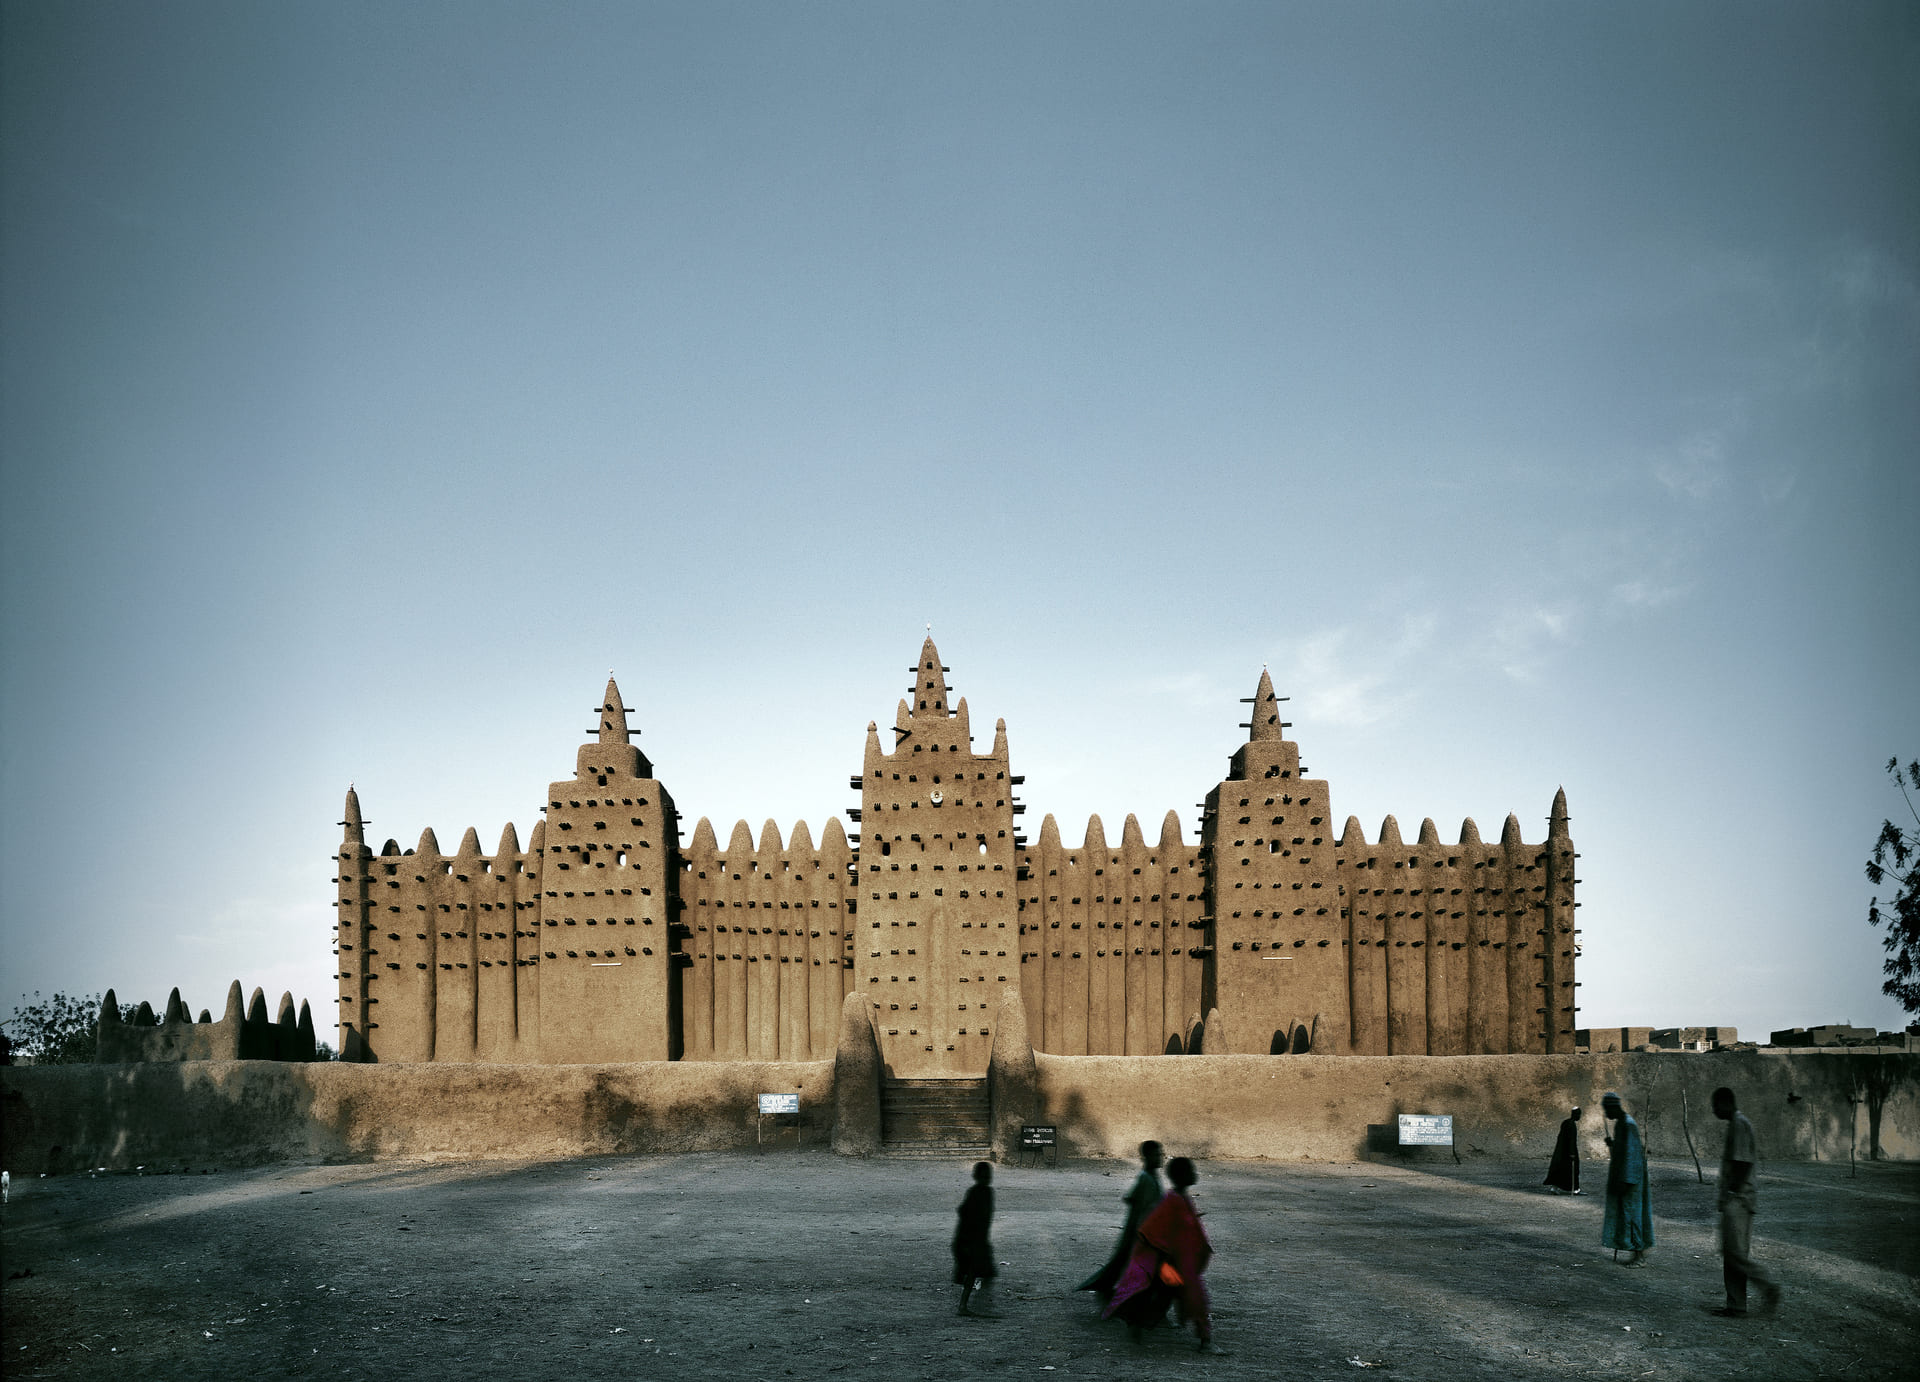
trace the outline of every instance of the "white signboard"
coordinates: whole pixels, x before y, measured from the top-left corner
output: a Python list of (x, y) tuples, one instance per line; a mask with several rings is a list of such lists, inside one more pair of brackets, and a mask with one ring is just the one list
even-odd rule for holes
[(1453, 1146), (1452, 1115), (1402, 1114), (1398, 1116), (1398, 1141), (1400, 1146)]
[(758, 1097), (760, 1115), (788, 1114), (799, 1114), (799, 1097), (797, 1093), (761, 1093)]

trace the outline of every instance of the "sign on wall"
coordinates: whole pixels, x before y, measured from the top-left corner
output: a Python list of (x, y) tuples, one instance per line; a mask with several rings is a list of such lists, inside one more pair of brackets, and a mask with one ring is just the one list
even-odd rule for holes
[(758, 1095), (760, 1115), (799, 1114), (799, 1097), (797, 1093), (762, 1093)]
[(1398, 1141), (1400, 1146), (1453, 1146), (1452, 1115), (1415, 1114), (1400, 1114), (1398, 1118)]

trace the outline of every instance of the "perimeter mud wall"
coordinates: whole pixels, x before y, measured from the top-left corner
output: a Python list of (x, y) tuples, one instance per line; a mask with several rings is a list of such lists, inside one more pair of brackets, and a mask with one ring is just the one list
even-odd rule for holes
[[(95, 1168), (230, 1166), (285, 1161), (353, 1161), (389, 1158), (558, 1158), (587, 1155), (707, 1151), (754, 1147), (764, 1140), (826, 1146), (832, 1122), (833, 1061), (810, 1062), (646, 1063), (591, 1065), (285, 1063), (260, 1061), (13, 1067), (0, 1070), (0, 1164), (17, 1176)], [(799, 1094), (799, 1118), (757, 1118), (757, 1096), (764, 1091)]]
[(1580, 1126), (1583, 1158), (1597, 1175), (1606, 1155), (1600, 1096), (1614, 1089), (1640, 1124), (1651, 1156), (1688, 1158), (1688, 1132), (1704, 1166), (1717, 1165), (1725, 1129), (1711, 1114), (1710, 1092), (1726, 1084), (1756, 1128), (1764, 1160), (1848, 1160), (1851, 1140), (1860, 1159), (1920, 1160), (1920, 1055), (1790, 1055), (1754, 1052), (1423, 1057), (1209, 1056), (1185, 1059), (1066, 1057), (1037, 1053), (1037, 1107), (1022, 1121), (1057, 1125), (1063, 1155), (1131, 1159), (1144, 1139), (1163, 1141), (1170, 1154), (1229, 1159), (1452, 1161), (1447, 1148), (1368, 1151), (1368, 1125), (1393, 1125), (1400, 1113), (1451, 1114), (1459, 1156), (1539, 1161), (1543, 1174), (1561, 1121), (1575, 1104), (1585, 1110)]
[[(1054, 1123), (1065, 1157), (1131, 1159), (1141, 1140), (1158, 1139), (1173, 1153), (1213, 1159), (1452, 1161), (1447, 1148), (1368, 1151), (1368, 1125), (1392, 1125), (1399, 1113), (1452, 1114), (1460, 1157), (1546, 1162), (1566, 1109), (1583, 1105), (1582, 1146), (1592, 1179), (1605, 1159), (1600, 1094), (1618, 1090), (1656, 1157), (1688, 1158), (1688, 1133), (1704, 1166), (1716, 1165), (1725, 1128), (1711, 1116), (1710, 1091), (1728, 1084), (1755, 1125), (1764, 1161), (1848, 1160), (1851, 1141), (1859, 1159), (1920, 1160), (1920, 1055), (1626, 1053), (1595, 1056), (1328, 1057), (1313, 1056), (1079, 1057), (1034, 1054), (1029, 1068), (1011, 1048), (994, 1063), (996, 1152), (1011, 1156), (1020, 1123)], [(825, 1147), (835, 1142), (835, 1061), (701, 1061), (593, 1065), (292, 1063), (245, 1061), (0, 1068), (0, 1164), (16, 1175), (82, 1170), (396, 1158), (526, 1158), (743, 1149), (770, 1142)], [(870, 1052), (861, 1085), (838, 1102), (850, 1151), (878, 1150), (879, 1090)], [(799, 1120), (756, 1117), (760, 1092), (798, 1092)], [(843, 1024), (842, 1044), (862, 1028), (856, 1016)]]

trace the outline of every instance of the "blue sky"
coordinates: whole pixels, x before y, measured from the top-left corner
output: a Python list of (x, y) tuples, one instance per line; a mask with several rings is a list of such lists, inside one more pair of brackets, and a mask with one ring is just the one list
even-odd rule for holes
[(1879, 765), (1920, 754), (1920, 390), (1920, 21), (1899, 5), (840, 6), (51, 4), (0, 2), (0, 1007), (55, 987), (217, 1007), (230, 977), (332, 1006), (329, 863), (346, 783), (357, 781), (375, 838), (529, 829), (613, 667), (660, 774), (689, 817), (812, 822), (846, 809), (868, 719), (889, 717), (928, 621), (978, 722), (1005, 716), (1034, 825), (1193, 812), (1239, 738), (1239, 702), (1269, 663), (1337, 817), (1493, 831), (1511, 810), (1538, 839), (1555, 787), (1567, 788), (1583, 870), (1583, 1022), (1894, 1025), (1860, 864), (1895, 796)]

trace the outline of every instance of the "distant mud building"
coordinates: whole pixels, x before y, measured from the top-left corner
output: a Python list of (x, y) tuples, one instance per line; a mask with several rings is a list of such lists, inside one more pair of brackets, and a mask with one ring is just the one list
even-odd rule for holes
[(366, 845), (358, 796), (349, 790), (337, 873), (341, 1056), (362, 1061), (598, 1062), (828, 1058), (833, 1054), (846, 994), (870, 998), (884, 1059), (895, 1076), (981, 1075), (989, 1062), (993, 1000), (1005, 986), (1020, 991), (1033, 1047), (1053, 1054), (1314, 1053), (1362, 1055), (1572, 1052), (1575, 1048), (1575, 860), (1563, 793), (1554, 797), (1545, 843), (1526, 844), (1511, 814), (1497, 842), (1483, 842), (1472, 820), (1446, 845), (1429, 819), (1407, 843), (1390, 815), (1373, 842), (1350, 816), (1336, 840), (1327, 781), (1306, 778), (1265, 671), (1227, 777), (1209, 790), (1195, 844), (1170, 810), (1151, 841), (1131, 815), (1114, 845), (1095, 815), (1078, 846), (1064, 843), (1050, 815), (1033, 842), (1023, 836), (1004, 720), (985, 754), (975, 753), (965, 698), (950, 705), (947, 671), (929, 638), (889, 735), (869, 723), (851, 837), (834, 817), (819, 832), (736, 823), (724, 844), (704, 817), (684, 844), (676, 804), (631, 736), (619, 689), (608, 681), (596, 739), (579, 748), (574, 776), (554, 783), (525, 849), (510, 823), (490, 856), (471, 828), (450, 856), (427, 829), (413, 850)]

